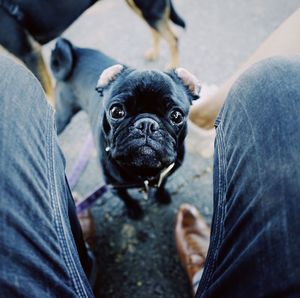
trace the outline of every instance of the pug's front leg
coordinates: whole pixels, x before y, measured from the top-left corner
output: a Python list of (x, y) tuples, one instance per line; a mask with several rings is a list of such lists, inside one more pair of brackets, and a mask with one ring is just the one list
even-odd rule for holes
[(123, 201), (126, 207), (128, 215), (131, 219), (141, 219), (143, 216), (143, 211), (139, 203), (131, 197), (125, 189), (119, 189), (121, 190), (117, 190), (117, 194)]
[(163, 182), (157, 190), (156, 189), (155, 197), (158, 202), (162, 204), (167, 204), (171, 203), (171, 196), (169, 192), (165, 189), (165, 183), (167, 182)]

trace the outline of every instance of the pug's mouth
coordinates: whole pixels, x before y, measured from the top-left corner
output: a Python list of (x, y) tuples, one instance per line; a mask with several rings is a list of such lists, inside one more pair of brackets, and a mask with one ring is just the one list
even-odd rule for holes
[(144, 145), (133, 148), (129, 150), (124, 154), (119, 155), (115, 157), (117, 164), (125, 170), (139, 177), (151, 179), (159, 175), (161, 171), (170, 165), (173, 161), (166, 156), (162, 156), (162, 153), (156, 150), (148, 144), (144, 144)]

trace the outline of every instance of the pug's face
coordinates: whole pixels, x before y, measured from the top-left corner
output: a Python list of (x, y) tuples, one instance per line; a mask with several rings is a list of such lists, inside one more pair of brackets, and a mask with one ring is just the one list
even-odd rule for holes
[(108, 86), (104, 96), (103, 132), (105, 137), (104, 148), (110, 148), (109, 152), (111, 160), (124, 170), (138, 177), (150, 179), (158, 175), (161, 171), (177, 161), (180, 150), (183, 151), (183, 144), (187, 129), (187, 120), (191, 99), (191, 93), (183, 83), (175, 72), (171, 73), (165, 73), (157, 71), (140, 71), (122, 68), (119, 73), (103, 83), (102, 77), (102, 86)]

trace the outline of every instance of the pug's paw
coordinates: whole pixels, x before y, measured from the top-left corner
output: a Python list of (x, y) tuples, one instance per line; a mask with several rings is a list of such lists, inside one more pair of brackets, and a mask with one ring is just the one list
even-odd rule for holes
[(162, 204), (167, 204), (171, 203), (171, 196), (169, 192), (165, 189), (163, 188), (159, 188), (156, 193), (155, 196), (158, 202)]
[(138, 220), (142, 218), (143, 218), (144, 213), (143, 210), (138, 202), (134, 201), (131, 201), (129, 205), (127, 204), (126, 206), (128, 217), (134, 220)]

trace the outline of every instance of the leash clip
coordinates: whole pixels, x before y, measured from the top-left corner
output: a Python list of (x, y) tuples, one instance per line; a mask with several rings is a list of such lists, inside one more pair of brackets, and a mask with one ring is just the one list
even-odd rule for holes
[(150, 181), (146, 180), (144, 182), (144, 190), (143, 188), (144, 199), (147, 201), (149, 198), (149, 182)]

